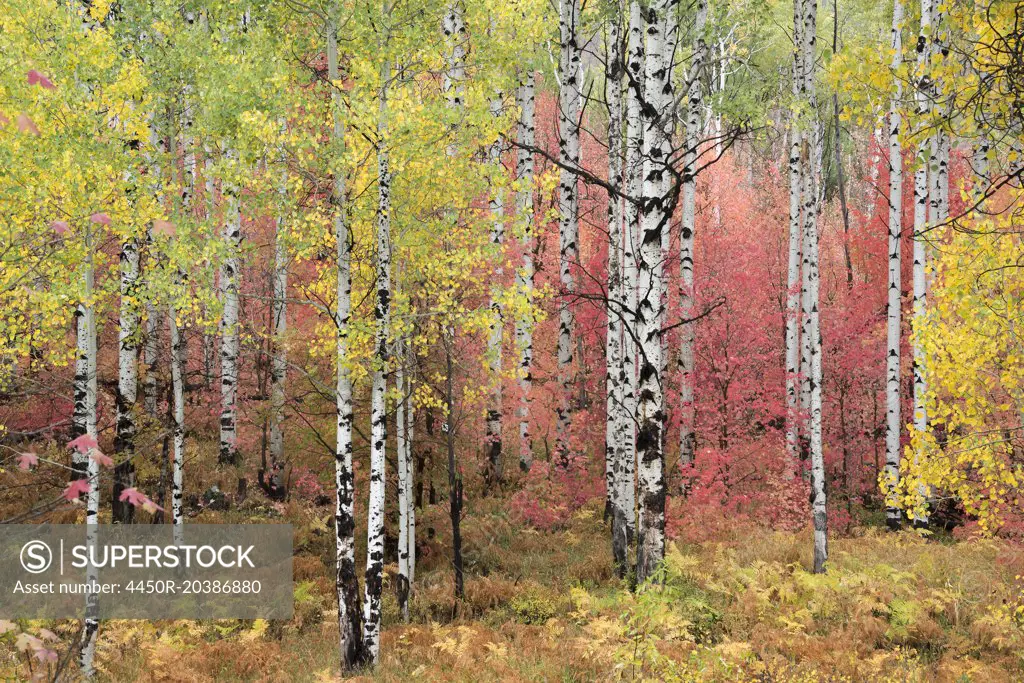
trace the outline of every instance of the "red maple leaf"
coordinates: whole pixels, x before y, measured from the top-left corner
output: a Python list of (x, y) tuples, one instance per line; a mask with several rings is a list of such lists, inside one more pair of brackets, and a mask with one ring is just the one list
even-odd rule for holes
[(110, 217), (105, 213), (101, 212), (97, 212), (90, 216), (90, 221), (98, 224), (105, 225), (109, 225), (111, 221)]
[(25, 114), (23, 112), (17, 116), (17, 126), (19, 131), (23, 133), (29, 133), (36, 136), (40, 135), (40, 131), (32, 119)]
[(17, 459), (18, 468), (24, 471), (28, 471), (33, 467), (38, 464), (38, 456), (33, 453), (27, 452), (19, 455)]
[(72, 449), (84, 454), (98, 447), (98, 443), (96, 439), (90, 435), (84, 434), (68, 443), (68, 448)]
[(88, 479), (79, 479), (69, 483), (63, 493), (63, 497), (69, 501), (77, 500), (80, 496), (88, 492), (90, 487)]
[(33, 69), (28, 71), (27, 76), (29, 85), (39, 85), (46, 89), (54, 89), (57, 87), (47, 77), (36, 70)]
[(70, 227), (69, 223), (66, 221), (53, 221), (50, 226), (57, 235), (62, 235), (69, 231)]

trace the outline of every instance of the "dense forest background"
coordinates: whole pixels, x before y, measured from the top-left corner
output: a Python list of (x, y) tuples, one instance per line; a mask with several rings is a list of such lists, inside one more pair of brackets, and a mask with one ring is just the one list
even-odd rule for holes
[(0, 2), (0, 523), (168, 524), (293, 523), (296, 616), (290, 621), (143, 622), (0, 619), (0, 673), (21, 679), (326, 680), (341, 674), (397, 680), (1007, 680), (1024, 676), (1022, 464), (1021, 205), (1024, 165), (1024, 9), (1010, 0), (838, 1), (523, 0), (438, 3), (421, 0)]

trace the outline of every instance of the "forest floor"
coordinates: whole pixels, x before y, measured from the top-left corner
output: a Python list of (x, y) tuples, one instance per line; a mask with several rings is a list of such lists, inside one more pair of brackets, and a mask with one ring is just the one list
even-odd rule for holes
[[(1021, 592), (1024, 548), (1003, 541), (926, 539), (911, 531), (894, 534), (875, 528), (854, 527), (849, 536), (833, 539), (827, 575), (809, 574), (811, 534), (779, 532), (741, 524), (713, 543), (671, 545), (662, 587), (634, 594), (613, 576), (607, 530), (596, 504), (579, 509), (561, 529), (542, 533), (514, 522), (506, 512), (508, 500), (499, 497), (474, 501), (465, 520), (466, 600), (454, 613), (446, 512), (440, 504), (427, 509), (418, 523), (422, 534), (434, 536), (421, 547), (410, 624), (402, 624), (391, 581), (387, 581), (380, 663), (358, 680), (405, 681), (585, 681), (608, 680), (719, 681), (1024, 681), (1024, 599)], [(112, 680), (186, 681), (239, 680), (337, 681), (337, 631), (332, 574), (333, 539), (328, 512), (291, 505), (281, 511), (296, 525), (296, 614), (291, 622), (110, 622), (100, 640), (98, 658)]]
[[(455, 609), (448, 506), (443, 500), (417, 513), (418, 561), (409, 624), (403, 624), (395, 596), (393, 519), (389, 516), (382, 640), (379, 665), (356, 680), (491, 681), (1024, 681), (1024, 544), (1002, 540), (957, 540), (946, 534), (926, 538), (911, 530), (890, 534), (868, 515), (831, 539), (827, 575), (811, 575), (811, 531), (775, 531), (743, 517), (699, 520), (702, 542), (671, 541), (661, 585), (635, 594), (612, 571), (608, 530), (599, 501), (591, 501), (546, 532), (519, 522), (509, 494), (482, 498), (475, 490), (467, 499), (463, 524), (466, 599)], [(325, 681), (338, 679), (334, 561), (333, 506), (306, 502), (270, 503), (258, 491), (228, 511), (202, 510), (187, 523), (291, 522), (295, 531), (295, 616), (289, 621), (105, 621), (100, 630), (97, 659), (103, 679), (115, 681)], [(15, 649), (12, 634), (0, 638), (0, 679), (31, 677), (26, 656)], [(50, 629), (69, 642), (78, 629), (78, 621), (28, 623)], [(81, 507), (51, 514), (45, 522), (81, 522)], [(14, 492), (29, 475), (11, 469), (0, 480)], [(196, 481), (215, 481), (215, 467), (195, 461)], [(50, 481), (48, 490), (19, 496), (22, 502), (51, 497), (62, 483)], [(365, 528), (357, 529), (357, 558), (365, 557)]]

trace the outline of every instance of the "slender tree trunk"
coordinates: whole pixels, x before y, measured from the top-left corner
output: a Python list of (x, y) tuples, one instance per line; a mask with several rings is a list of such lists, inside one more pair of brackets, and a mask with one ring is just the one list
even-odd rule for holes
[[(453, 383), (453, 358), (456, 330), (453, 322), (446, 323), (442, 333), (446, 362), (446, 417), (445, 428), (448, 456), (449, 510), (452, 529), (452, 542), (453, 566), (455, 574), (455, 598), (456, 608), (465, 599), (462, 550), (461, 523), (463, 496), (463, 480), (457, 464), (455, 452), (455, 425)], [(447, 98), (448, 107), (455, 110), (462, 110), (465, 77), (464, 64), (468, 39), (463, 15), (464, 9), (460, 0), (450, 4), (443, 21), (443, 28), (447, 44), (450, 48), (442, 86)], [(455, 156), (458, 151), (454, 143), (448, 146), (447, 153), (449, 157)], [(433, 488), (431, 487), (431, 503), (434, 502)]]
[(406, 382), (405, 421), (405, 454), (404, 458), (407, 478), (407, 484), (405, 492), (407, 513), (405, 521), (401, 526), (406, 529), (408, 556), (408, 579), (410, 596), (415, 579), (416, 549), (416, 515), (414, 495), (416, 476), (413, 464), (414, 438), (415, 427), (414, 382), (415, 352), (412, 344), (408, 342), (405, 346), (404, 363), (408, 370)]
[[(622, 352), (622, 294), (621, 287), (622, 265), (622, 198), (614, 192), (608, 192), (608, 244), (607, 277), (608, 285), (605, 309), (607, 321), (605, 352), (606, 366), (605, 474), (606, 478), (606, 495), (605, 518), (612, 520), (612, 547), (616, 566), (621, 568), (625, 557), (618, 554), (621, 545), (615, 540), (621, 531), (622, 512), (620, 508), (618, 479), (623, 457), (621, 435), (623, 421)], [(614, 16), (608, 29), (606, 49), (607, 76), (606, 81), (606, 100), (609, 112), (608, 133), (608, 181), (617, 192), (622, 187), (622, 122), (621, 86), (623, 63), (620, 46), (620, 16)]]
[(411, 480), (411, 473), (407, 447), (408, 443), (406, 412), (408, 389), (405, 382), (403, 342), (399, 338), (396, 342), (395, 386), (399, 397), (396, 409), (396, 435), (398, 499), (399, 507), (398, 562), (398, 577), (396, 589), (398, 603), (405, 622), (409, 621), (408, 603), (410, 582), (409, 551), (410, 544), (409, 535), (409, 524)]
[(560, 399), (557, 410), (556, 445), (559, 466), (566, 467), (569, 463), (573, 399), (572, 395), (574, 326), (573, 299), (575, 288), (573, 269), (579, 261), (579, 216), (578, 175), (572, 169), (579, 168), (580, 146), (581, 52), (579, 48), (580, 0), (559, 0), (560, 51), (559, 74), (559, 160), (562, 166), (559, 183), (559, 264), (561, 291), (557, 353)]
[(662, 232), (668, 229), (672, 209), (667, 204), (670, 180), (667, 168), (672, 149), (672, 54), (666, 47), (674, 44), (676, 0), (656, 0), (646, 11), (645, 107), (642, 112), (647, 132), (644, 142), (644, 178), (642, 195), (638, 314), (641, 346), (637, 442), (639, 487), (641, 498), (637, 569), (637, 582), (642, 583), (652, 576), (664, 557), (666, 490), (662, 433), (664, 421), (661, 369), (662, 365), (663, 273)]
[(819, 183), (823, 142), (820, 120), (817, 115), (815, 54), (817, 7), (817, 0), (804, 0), (802, 21), (803, 95), (809, 107), (812, 125), (809, 135), (803, 139), (804, 181), (803, 187), (804, 223), (804, 265), (803, 282), (806, 295), (804, 299), (804, 334), (808, 360), (804, 383), (808, 409), (808, 436), (811, 464), (812, 509), (814, 530), (814, 553), (813, 572), (818, 573), (824, 572), (827, 558), (827, 519), (822, 434), (822, 348), (819, 313), (819, 227), (818, 222), (821, 198)]
[[(275, 232), (275, 261), (273, 277), (271, 384), (270, 393), (269, 440), (270, 464), (269, 475), (265, 474), (266, 489), (273, 499), (283, 499), (286, 495), (285, 485), (283, 476), (285, 467), (283, 422), (285, 398), (285, 385), (287, 374), (287, 350), (284, 342), (287, 331), (287, 281), (289, 257), (282, 231), (283, 217), (277, 219), (277, 228)], [(282, 182), (282, 195), (285, 191), (287, 176), (286, 170)]]
[[(364, 607), (364, 642), (368, 663), (375, 664), (379, 654), (384, 553), (385, 476), (387, 432), (386, 383), (389, 362), (388, 343), (390, 323), (391, 283), (391, 174), (388, 150), (388, 85), (391, 78), (390, 64), (386, 60), (381, 67), (380, 78), (381, 84), (377, 139), (378, 186), (376, 277), (377, 299), (374, 311), (375, 333), (371, 403), (370, 469), (369, 499)], [(388, 6), (385, 2), (385, 16), (388, 12)]]
[(453, 347), (455, 342), (454, 325), (445, 330), (446, 388), (446, 419), (445, 428), (447, 448), (450, 517), (453, 533), (453, 565), (455, 577), (455, 594), (456, 610), (465, 597), (461, 531), (461, 520), (463, 501), (463, 480), (457, 466), (455, 454), (455, 425), (453, 377)]
[[(335, 321), (337, 329), (336, 364), (336, 410), (337, 414), (335, 464), (336, 503), (335, 516), (336, 550), (336, 586), (338, 609), (340, 663), (342, 671), (349, 672), (361, 665), (364, 659), (362, 640), (362, 616), (355, 562), (355, 542), (353, 448), (353, 412), (352, 385), (348, 355), (351, 315), (351, 259), (352, 241), (348, 226), (346, 176), (342, 168), (335, 173), (331, 199), (335, 209), (334, 226), (337, 248), (337, 284)], [(338, 158), (344, 158), (345, 132), (343, 120), (339, 78), (336, 16), (339, 8), (335, 6), (330, 9), (327, 30), (328, 77), (332, 85), (333, 140)]]
[[(702, 128), (703, 90), (701, 80), (706, 52), (705, 31), (708, 9), (706, 0), (697, 0), (693, 54), (687, 78), (688, 88), (682, 194), (682, 219), (680, 241), (680, 314), (685, 319), (692, 319), (694, 312), (694, 278), (693, 267), (698, 149)], [(685, 467), (693, 463), (696, 444), (694, 398), (694, 372), (696, 323), (684, 323), (681, 330), (679, 365), (681, 383), (680, 466)]]
[[(901, 525), (901, 511), (897, 504), (901, 452), (900, 437), (902, 432), (900, 370), (901, 363), (902, 269), (901, 247), (902, 227), (902, 167), (901, 118), (902, 82), (896, 77), (894, 94), (889, 114), (889, 194), (887, 330), (886, 395), (886, 463), (885, 467), (886, 521), (889, 529), (898, 530)], [(902, 0), (894, 0), (893, 7), (892, 42), (893, 53), (892, 68), (895, 74), (902, 63), (902, 35), (903, 9)]]
[[(225, 219), (222, 234), (227, 254), (221, 269), (220, 282), (223, 310), (220, 329), (221, 335), (221, 402), (219, 463), (238, 466), (242, 461), (237, 450), (236, 406), (238, 385), (239, 335), (239, 252), (241, 240), (240, 191), (234, 181), (223, 184), (223, 192), (226, 200)], [(229, 151), (228, 157), (233, 159), (237, 156)]]
[(618, 569), (622, 578), (630, 574), (637, 526), (637, 510), (636, 475), (638, 407), (638, 372), (640, 341), (638, 282), (639, 277), (640, 225), (640, 204), (643, 190), (644, 128), (641, 113), (645, 67), (642, 13), (638, 0), (631, 0), (628, 9), (627, 55), (624, 74), (626, 78), (626, 135), (625, 186), (627, 198), (624, 203), (622, 285), (624, 303), (622, 363), (623, 408), (624, 412), (621, 439), (621, 460), (617, 481), (622, 518), (620, 522), (621, 531), (615, 534), (614, 542), (620, 544), (620, 550), (613, 549), (613, 555), (623, 557)]
[(173, 430), (172, 505), (172, 522), (175, 543), (179, 545), (183, 542), (183, 474), (184, 444), (184, 367), (185, 359), (183, 351), (182, 337), (176, 318), (176, 312), (172, 305), (168, 312), (170, 342), (173, 418)]
[[(913, 276), (913, 328), (918, 331), (924, 322), (926, 307), (927, 232), (929, 215), (929, 155), (933, 140), (927, 137), (919, 143), (914, 178), (915, 208), (914, 213)], [(917, 66), (919, 77), (916, 95), (918, 118), (924, 122), (930, 114), (931, 80), (929, 65), (932, 27), (932, 0), (921, 0), (921, 22), (917, 45)], [(920, 435), (926, 431), (928, 422), (925, 400), (927, 390), (925, 378), (925, 353), (920, 341), (915, 338), (913, 342), (913, 382), (914, 428)], [(927, 512), (916, 511), (914, 517), (915, 526), (927, 527), (928, 520)], [(914, 453), (914, 466), (918, 465), (922, 454), (919, 446)], [(926, 498), (927, 491), (920, 485), (918, 491), (922, 498)]]
[[(790, 226), (788, 260), (786, 338), (787, 398), (787, 449), (794, 471), (799, 469), (802, 476), (806, 474), (804, 462), (807, 456), (807, 417), (809, 400), (805, 391), (809, 360), (808, 338), (802, 333), (805, 324), (807, 291), (805, 284), (806, 255), (803, 250), (803, 235), (804, 231), (803, 210), (804, 175), (806, 171), (804, 156), (804, 126), (795, 113), (791, 118), (789, 169), (790, 195)], [(792, 95), (797, 102), (803, 96), (805, 86), (803, 40), (803, 9), (805, 0), (794, 0), (794, 42), (792, 80)]]
[(137, 427), (135, 413), (137, 395), (138, 331), (139, 317), (136, 307), (139, 272), (139, 253), (137, 240), (133, 237), (123, 242), (121, 254), (121, 268), (119, 329), (118, 382), (116, 397), (116, 431), (114, 449), (119, 461), (114, 469), (114, 481), (112, 499), (112, 521), (130, 524), (134, 518), (134, 506), (119, 500), (120, 493), (126, 488), (135, 487), (135, 469), (132, 459), (134, 452)]
[[(502, 345), (504, 328), (503, 311), (498, 297), (504, 274), (502, 264), (505, 226), (503, 187), (492, 187), (489, 205), (493, 221), (490, 241), (498, 253), (498, 265), (493, 272), (497, 285), (492, 291), (490, 305), (492, 317), (487, 347), (489, 373), (494, 386), (486, 422), (486, 438), (488, 457), (487, 482), (489, 486), (502, 484), (504, 476), (502, 446)], [(501, 138), (499, 137), (488, 149), (488, 160), (495, 178), (505, 171), (501, 161)], [(497, 92), (490, 102), (490, 113), (497, 119), (503, 114), (503, 93)]]
[[(531, 148), (535, 141), (535, 107), (534, 74), (531, 68), (518, 90), (518, 103), (521, 111), (517, 135), (519, 144), (517, 158), (518, 189), (516, 195), (516, 210), (522, 233), (521, 244), (523, 255), (522, 267), (517, 270), (517, 286), (524, 297), (532, 304), (534, 284), (533, 188), (534, 160)], [(521, 396), (518, 409), (519, 427), (519, 464), (522, 471), (528, 471), (532, 464), (533, 452), (532, 438), (530, 432), (530, 398), (532, 389), (533, 325), (532, 315), (526, 313), (516, 321), (515, 335), (519, 354), (519, 384)]]
[[(84, 370), (85, 374), (83, 405), (84, 433), (94, 440), (98, 439), (97, 422), (97, 333), (94, 304), (92, 300), (94, 291), (94, 238), (91, 224), (87, 223), (85, 237), (86, 259), (84, 277), (84, 297), (80, 308), (84, 320), (85, 354)], [(92, 678), (96, 672), (94, 666), (96, 639), (99, 627), (98, 610), (98, 593), (89, 591), (86, 596), (86, 611), (79, 658), (81, 670), (85, 678)], [(98, 517), (100, 498), (99, 463), (86, 452), (85, 472), (89, 483), (86, 508), (86, 545), (93, 549), (97, 543)], [(91, 564), (87, 567), (86, 580), (91, 584), (96, 581), (98, 575), (95, 567)]]

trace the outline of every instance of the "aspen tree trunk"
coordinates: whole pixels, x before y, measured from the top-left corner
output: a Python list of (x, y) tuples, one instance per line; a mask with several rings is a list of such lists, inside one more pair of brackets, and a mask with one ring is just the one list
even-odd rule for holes
[[(452, 559), (455, 576), (455, 598), (456, 606), (465, 599), (461, 531), (461, 519), (463, 503), (463, 480), (457, 464), (455, 449), (453, 380), (453, 358), (456, 330), (453, 322), (445, 324), (442, 333), (446, 364), (446, 421), (444, 427), (446, 435), (449, 494), (449, 513), (452, 529)], [(446, 95), (448, 107), (457, 110), (463, 107), (464, 82), (465, 78), (464, 63), (466, 53), (467, 37), (466, 27), (463, 16), (464, 8), (459, 0), (450, 4), (444, 17), (442, 26), (447, 44), (450, 48), (442, 85), (443, 91)], [(458, 150), (454, 142), (448, 146), (446, 153), (450, 157), (455, 156)]]
[[(88, 407), (87, 403), (89, 378), (88, 373), (88, 332), (86, 310), (85, 304), (79, 304), (76, 308), (75, 316), (76, 322), (76, 355), (73, 385), (74, 401), (70, 437), (74, 439), (87, 433), (87, 417)], [(76, 449), (72, 451), (72, 480), (87, 478), (88, 461), (88, 455)]]
[[(793, 473), (802, 468), (801, 461), (805, 454), (802, 438), (806, 430), (801, 428), (806, 410), (801, 374), (806, 372), (805, 347), (806, 339), (802, 337), (804, 288), (802, 283), (803, 239), (802, 202), (804, 164), (802, 159), (803, 147), (803, 129), (794, 115), (790, 123), (789, 172), (789, 233), (786, 323), (786, 374), (787, 420), (786, 447)], [(797, 102), (803, 93), (803, 0), (794, 0), (794, 42), (792, 76), (792, 95)]]
[[(901, 414), (900, 355), (902, 302), (901, 251), (902, 219), (902, 169), (901, 118), (902, 82), (897, 78), (889, 115), (889, 184), (887, 334), (886, 391), (886, 456), (885, 475), (886, 497), (886, 522), (889, 529), (896, 530), (901, 526), (901, 512), (897, 504), (897, 491), (900, 474), (900, 436), (902, 432)], [(897, 73), (902, 61), (902, 33), (903, 11), (902, 0), (893, 0), (892, 42), (893, 55), (892, 70)]]
[[(622, 411), (623, 401), (622, 372), (622, 331), (621, 327), (622, 305), (622, 198), (610, 190), (608, 198), (608, 252), (607, 271), (608, 289), (605, 309), (607, 321), (605, 353), (606, 365), (606, 409), (605, 454), (606, 494), (605, 519), (612, 519), (612, 542), (613, 554), (618, 547), (615, 540), (622, 516), (616, 482), (623, 457), (620, 437), (624, 418)], [(609, 112), (608, 133), (608, 182), (617, 192), (622, 186), (622, 120), (621, 87), (623, 62), (620, 45), (619, 16), (614, 16), (609, 25), (606, 48), (606, 100)], [(624, 557), (615, 556), (616, 566), (621, 565)]]
[(406, 414), (406, 409), (408, 390), (405, 382), (403, 342), (399, 338), (396, 342), (395, 359), (396, 357), (395, 383), (399, 398), (396, 408), (396, 434), (398, 497), (399, 507), (398, 564), (398, 579), (396, 589), (399, 606), (405, 622), (409, 621), (408, 601), (410, 582), (409, 547), (409, 522), (411, 482), (411, 471), (408, 456), (408, 440)]
[[(531, 68), (518, 90), (518, 103), (521, 111), (517, 134), (518, 139), (517, 170), (519, 185), (516, 195), (516, 208), (518, 219), (522, 226), (522, 266), (517, 271), (517, 285), (521, 293), (531, 304), (534, 287), (533, 185), (534, 163), (532, 148), (535, 141), (535, 106), (534, 73)], [(519, 427), (519, 464), (522, 471), (527, 472), (532, 464), (532, 441), (530, 431), (530, 398), (532, 389), (533, 325), (532, 317), (527, 313), (516, 321), (515, 335), (519, 354), (519, 384), (521, 396), (518, 409)]]
[[(287, 331), (287, 281), (289, 257), (286, 245), (282, 235), (282, 229), (284, 218), (277, 218), (277, 228), (275, 232), (275, 261), (273, 279), (271, 380), (269, 434), (270, 470), (267, 480), (268, 489), (273, 497), (284, 499), (286, 494), (283, 474), (285, 465), (283, 424), (285, 397), (285, 385), (287, 374), (287, 350), (284, 342)], [(282, 181), (282, 195), (286, 192), (287, 170)]]
[(160, 312), (155, 306), (147, 302), (146, 307), (145, 340), (143, 346), (143, 361), (146, 366), (146, 373), (143, 383), (143, 399), (145, 412), (151, 416), (155, 416), (157, 411), (157, 375), (156, 368), (159, 357), (159, 338)]
[[(236, 406), (238, 383), (239, 336), (239, 263), (238, 252), (241, 241), (240, 190), (233, 180), (223, 184), (223, 193), (226, 200), (225, 217), (222, 236), (228, 254), (221, 268), (220, 282), (223, 310), (220, 329), (221, 337), (221, 402), (219, 463), (229, 465), (239, 465), (241, 461), (237, 448)], [(233, 160), (237, 156), (229, 151), (227, 156)]]
[(414, 382), (413, 362), (415, 357), (413, 346), (410, 342), (406, 347), (406, 359), (408, 363), (409, 373), (406, 381), (408, 398), (406, 402), (405, 416), (406, 422), (406, 446), (405, 461), (407, 481), (406, 494), (406, 522), (402, 526), (407, 529), (408, 574), (409, 590), (410, 596), (415, 579), (416, 551), (416, 509), (414, 496), (415, 480), (415, 469), (413, 463), (413, 452), (415, 425), (415, 409), (413, 400)]
[(818, 216), (822, 199), (819, 184), (823, 141), (815, 91), (816, 61), (815, 51), (817, 8), (817, 0), (805, 0), (802, 31), (804, 95), (812, 118), (812, 127), (809, 136), (804, 138), (804, 160), (807, 165), (804, 170), (804, 282), (807, 293), (805, 304), (806, 319), (804, 328), (809, 359), (808, 374), (805, 380), (806, 391), (808, 395), (809, 427), (808, 431), (811, 465), (812, 509), (814, 532), (814, 551), (813, 572), (824, 573), (827, 559), (827, 519), (822, 436), (822, 348), (819, 312), (819, 264), (818, 247), (819, 235)]
[(579, 48), (580, 0), (559, 0), (560, 55), (558, 81), (559, 85), (559, 160), (562, 165), (559, 184), (559, 265), (561, 292), (557, 349), (560, 401), (557, 411), (556, 444), (559, 466), (566, 467), (569, 462), (573, 399), (572, 395), (574, 326), (573, 301), (575, 286), (572, 269), (579, 260), (579, 215), (578, 176), (572, 169), (578, 168), (580, 159), (580, 145), (581, 53)]
[[(921, 140), (918, 146), (914, 179), (915, 210), (914, 214), (913, 275), (913, 326), (915, 330), (920, 330), (925, 317), (926, 305), (927, 232), (929, 213), (929, 152), (933, 143), (930, 138)], [(917, 45), (917, 66), (919, 77), (916, 95), (918, 119), (925, 122), (930, 114), (931, 79), (929, 71), (930, 47), (932, 28), (932, 0), (921, 0), (921, 22)], [(916, 338), (913, 342), (913, 380), (914, 428), (920, 435), (926, 431), (928, 422), (925, 399), (927, 389), (925, 381), (925, 353), (920, 343)], [(915, 514), (914, 525), (927, 527), (928, 520), (926, 512), (923, 517)], [(918, 447), (914, 453), (914, 466), (918, 465), (921, 454)], [(923, 497), (926, 493), (923, 487), (919, 487), (919, 492)]]
[[(332, 189), (332, 202), (335, 208), (334, 227), (337, 246), (337, 284), (335, 322), (337, 327), (336, 358), (336, 409), (337, 413), (335, 467), (336, 500), (335, 519), (336, 547), (336, 583), (341, 671), (349, 672), (361, 665), (364, 659), (362, 641), (362, 617), (355, 563), (355, 542), (353, 450), (353, 414), (352, 383), (348, 363), (351, 311), (351, 257), (352, 241), (348, 227), (346, 177), (344, 169), (337, 169)], [(338, 158), (342, 158), (345, 142), (345, 131), (342, 118), (338, 56), (336, 13), (339, 7), (333, 6), (329, 13), (327, 36), (328, 76), (331, 83), (333, 137)]]
[[(490, 308), (492, 316), (487, 348), (490, 375), (495, 385), (487, 413), (486, 430), (486, 440), (488, 452), (488, 468), (487, 472), (488, 486), (500, 485), (503, 481), (502, 428), (502, 344), (504, 327), (503, 312), (498, 298), (499, 292), (496, 286), (491, 294)], [(490, 240), (499, 254), (498, 265), (493, 272), (499, 287), (503, 279), (504, 270), (500, 265), (503, 261), (502, 246), (504, 242), (504, 202), (501, 188), (496, 187), (492, 189), (489, 203), (493, 224)], [(488, 160), (495, 176), (504, 171), (501, 161), (501, 138), (499, 137), (488, 149)], [(497, 119), (503, 114), (502, 93), (497, 92), (490, 102), (490, 113)]]
[(134, 518), (134, 506), (119, 500), (120, 493), (126, 488), (135, 487), (135, 469), (132, 460), (134, 453), (137, 427), (135, 413), (137, 394), (138, 333), (139, 317), (137, 310), (139, 267), (139, 253), (137, 241), (132, 237), (123, 242), (121, 254), (121, 267), (119, 328), (118, 383), (115, 399), (116, 407), (116, 431), (114, 449), (119, 461), (114, 469), (114, 481), (112, 497), (112, 518), (114, 522), (131, 523)]
[[(697, 0), (692, 61), (687, 76), (688, 87), (683, 178), (682, 183), (682, 217), (680, 241), (680, 314), (685, 319), (692, 319), (694, 312), (694, 277), (693, 268), (698, 148), (702, 126), (701, 113), (703, 105), (703, 94), (701, 80), (706, 52), (705, 31), (708, 9), (706, 0)], [(694, 323), (684, 323), (681, 329), (679, 364), (681, 384), (681, 397), (680, 466), (685, 467), (693, 463), (696, 445), (694, 399), (694, 360), (696, 331)]]
[[(84, 300), (80, 308), (84, 322), (85, 377), (83, 403), (84, 432), (94, 440), (98, 438), (97, 421), (97, 335), (94, 304), (92, 300), (94, 292), (94, 260), (93, 256), (94, 242), (91, 223), (87, 223), (85, 235), (86, 257), (84, 277)], [(86, 594), (86, 613), (82, 636), (79, 662), (84, 678), (92, 678), (95, 673), (94, 661), (97, 632), (99, 627), (98, 612), (98, 593), (90, 592)], [(89, 484), (86, 508), (86, 543), (89, 548), (95, 547), (97, 539), (100, 492), (99, 484), (100, 472), (98, 462), (87, 454), (85, 471)], [(87, 567), (86, 580), (91, 584), (96, 581), (98, 575), (95, 567), (91, 564)]]
[(621, 530), (612, 539), (620, 548), (613, 548), (613, 556), (623, 558), (618, 568), (621, 577), (628, 575), (636, 536), (637, 512), (636, 475), (638, 407), (638, 374), (640, 330), (638, 311), (639, 252), (640, 238), (640, 206), (643, 190), (644, 128), (641, 113), (645, 71), (644, 28), (639, 0), (631, 0), (629, 7), (626, 70), (626, 140), (625, 177), (626, 199), (624, 203), (622, 285), (624, 305), (622, 362), (624, 415), (621, 439), (621, 460), (617, 482), (622, 518), (620, 522)]
[(643, 113), (647, 134), (644, 140), (644, 177), (642, 194), (638, 321), (640, 330), (641, 357), (640, 361), (637, 450), (639, 487), (641, 498), (637, 569), (637, 582), (642, 583), (652, 576), (664, 557), (666, 491), (662, 432), (664, 422), (662, 378), (662, 341), (663, 271), (662, 232), (669, 229), (670, 209), (666, 204), (670, 182), (667, 167), (672, 149), (672, 55), (666, 48), (673, 44), (676, 0), (658, 0), (646, 9), (645, 105)]
[[(375, 324), (374, 365), (371, 397), (370, 478), (364, 606), (364, 644), (368, 663), (375, 664), (379, 654), (381, 618), (381, 603), (384, 557), (384, 525), (386, 445), (387, 440), (386, 381), (389, 361), (388, 342), (390, 324), (391, 280), (391, 175), (388, 151), (388, 86), (391, 76), (389, 61), (381, 65), (380, 78), (381, 84), (377, 138), (378, 186), (376, 278), (377, 299), (374, 311)], [(384, 3), (384, 14), (389, 14), (388, 4)]]
[(168, 311), (170, 342), (172, 392), (173, 428), (172, 508), (172, 520), (175, 545), (183, 544), (183, 471), (184, 449), (184, 367), (185, 359), (181, 332), (177, 323), (175, 310), (172, 305)]

